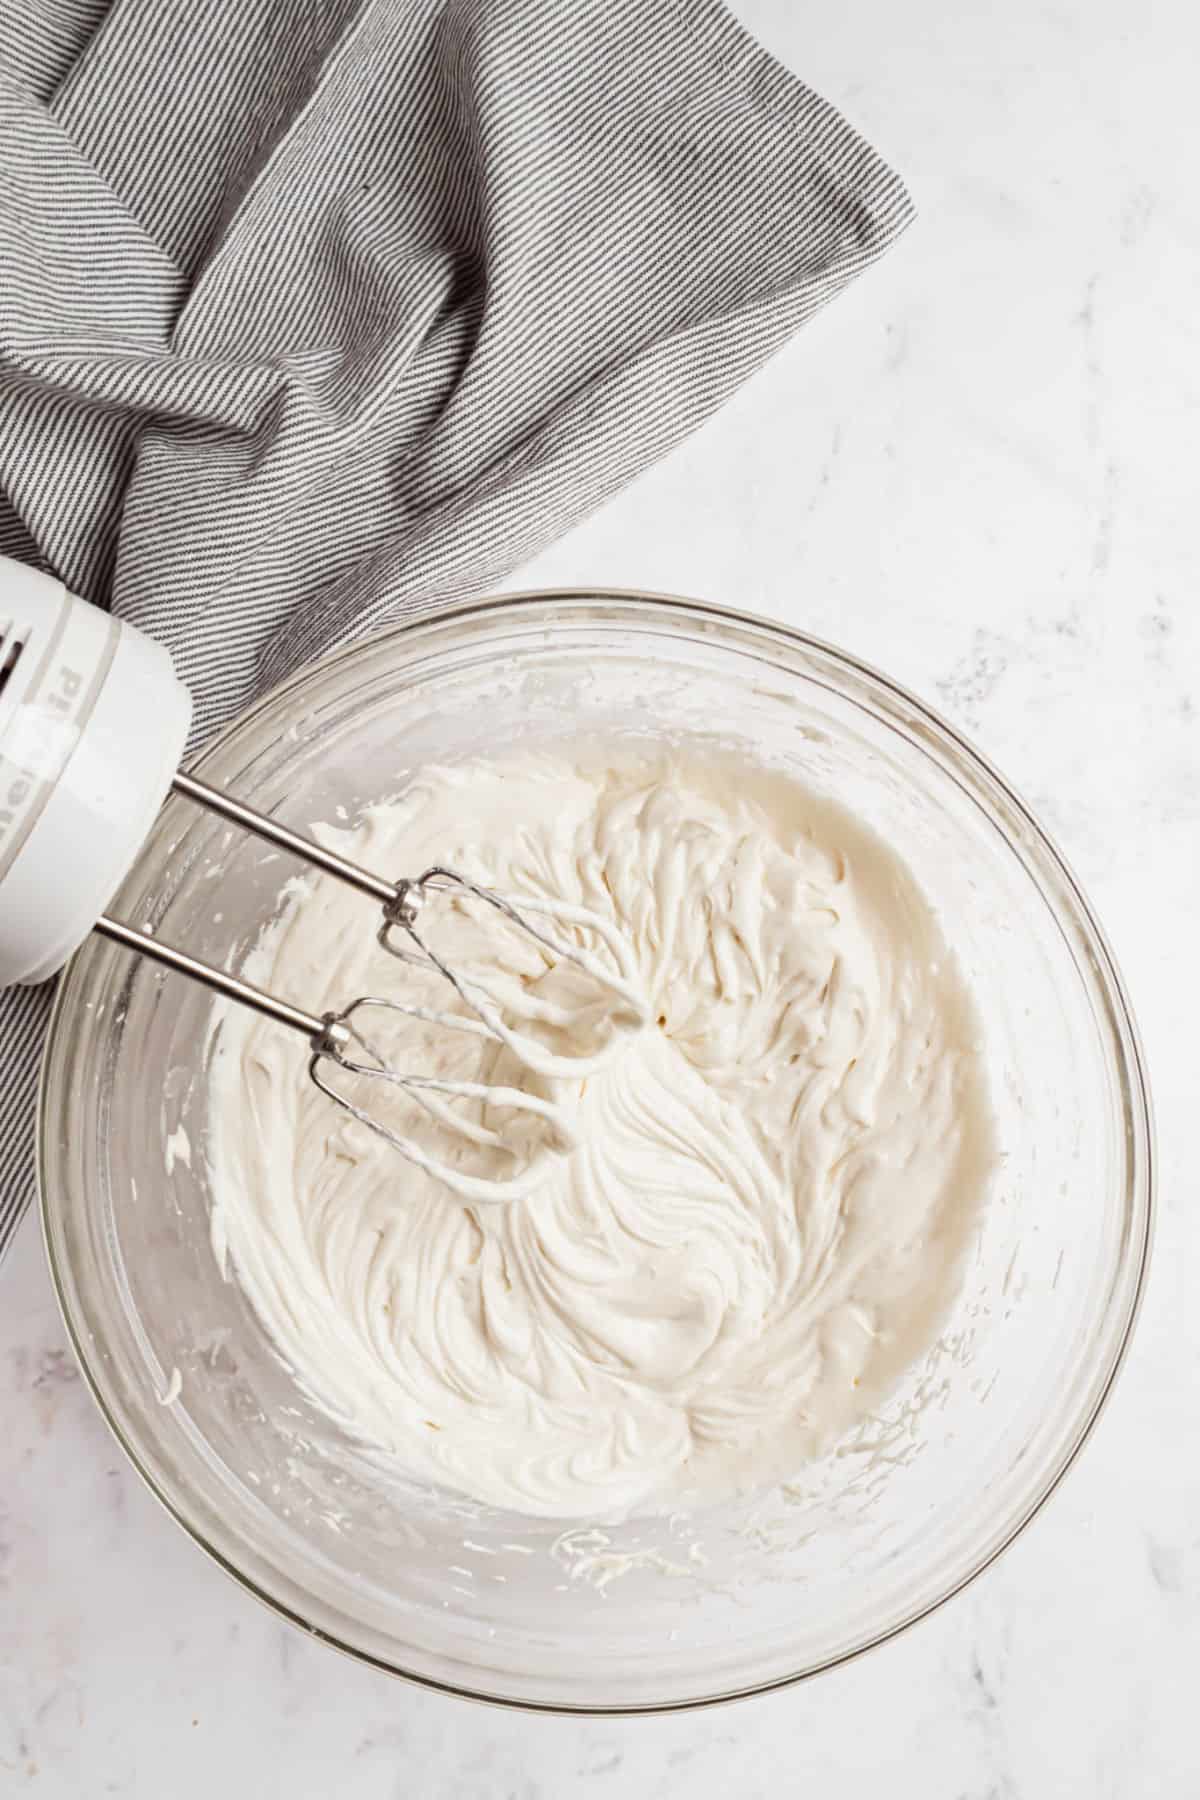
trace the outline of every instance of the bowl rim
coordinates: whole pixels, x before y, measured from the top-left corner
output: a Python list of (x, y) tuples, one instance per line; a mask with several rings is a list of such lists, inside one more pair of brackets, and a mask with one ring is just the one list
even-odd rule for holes
[(58, 982), (42, 1055), (37, 1092), (36, 1173), (40, 1225), (56, 1301), (77, 1362), (107, 1427), (146, 1489), (206, 1556), (273, 1614), (354, 1661), (434, 1692), (518, 1712), (583, 1717), (651, 1716), (698, 1710), (798, 1686), (894, 1640), (964, 1591), (1009, 1548), (1052, 1497), (1092, 1433), (1123, 1367), (1144, 1297), (1157, 1208), (1157, 1154), (1154, 1118), (1145, 1053), (1125, 984), (1110, 943), (1063, 851), (1008, 780), (938, 711), (899, 682), (852, 653), (779, 620), (721, 604), (653, 590), (576, 586), (518, 590), (424, 607), (416, 614), (356, 637), (303, 663), (221, 727), (186, 766), (199, 775), (232, 737), (297, 686), (307, 687), (316, 675), (372, 654), (379, 645), (496, 613), (533, 614), (538, 608), (608, 602), (645, 603), (672, 613), (760, 631), (823, 658), (909, 709), (971, 769), (995, 786), (1054, 870), (1087, 939), (1127, 1050), (1128, 1103), (1143, 1161), (1132, 1160), (1129, 1190), (1134, 1228), (1130, 1249), (1133, 1280), (1105, 1374), (1076, 1421), (1071, 1436), (1033, 1495), (992, 1545), (943, 1588), (899, 1620), (810, 1667), (714, 1693), (670, 1700), (605, 1704), (533, 1699), (493, 1693), (410, 1669), (336, 1636), (269, 1592), (214, 1546), (157, 1482), (109, 1406), (82, 1329), (73, 1316), (65, 1278), (55, 1253), (47, 1162), (48, 1072), (55, 1044), (69, 1014), (68, 980)]

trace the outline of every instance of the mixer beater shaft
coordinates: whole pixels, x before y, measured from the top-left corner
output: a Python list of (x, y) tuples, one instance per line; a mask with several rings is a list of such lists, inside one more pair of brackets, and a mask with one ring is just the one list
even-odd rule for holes
[[(639, 997), (629, 950), (613, 924), (587, 908), (532, 895), (517, 901), (477, 884), (453, 869), (435, 865), (419, 876), (389, 881), (182, 771), (171, 781), (174, 792), (380, 903), (383, 916), (377, 934), (379, 945), (403, 963), (438, 973), (469, 1011), (465, 1014), (442, 1012), (386, 996), (363, 994), (338, 1011), (310, 1012), (107, 914), (95, 921), (97, 933), (305, 1036), (311, 1052), (308, 1074), (320, 1091), (469, 1203), (508, 1201), (530, 1192), (544, 1173), (547, 1158), (571, 1146), (573, 1135), (567, 1111), (561, 1103), (510, 1084), (455, 1080), (391, 1069), (361, 1028), (366, 1008), (411, 1017), (491, 1041), (536, 1075), (552, 1080), (582, 1080), (608, 1062), (623, 1036), (645, 1024), (646, 1010)], [(528, 1020), (566, 1021), (566, 1012), (535, 998), (509, 997), (503, 1008), (479, 977), (454, 970), (428, 945), (416, 927), (422, 908), (437, 893), (477, 899), (529, 936), (550, 959), (573, 965), (609, 996), (609, 1039), (590, 1054), (553, 1051), (505, 1018), (505, 1010)], [(447, 1101), (464, 1100), (534, 1116), (547, 1126), (545, 1153), (510, 1179), (476, 1176), (430, 1153), (337, 1089), (326, 1076), (330, 1065), (360, 1079), (404, 1091), (464, 1142), (493, 1149), (507, 1150), (503, 1133), (456, 1113)], [(523, 916), (527, 912), (594, 935), (612, 958), (615, 974), (592, 952), (560, 939)]]

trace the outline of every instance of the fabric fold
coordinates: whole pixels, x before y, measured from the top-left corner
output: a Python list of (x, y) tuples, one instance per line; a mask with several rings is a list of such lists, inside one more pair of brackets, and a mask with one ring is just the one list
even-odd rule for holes
[[(696, 428), (812, 314), (893, 241), (912, 214), (903, 184), (835, 110), (780, 65), (714, 0), (278, 0), (265, 8), (239, 0), (40, 0), (0, 0), (0, 551), (35, 561), (167, 644), (196, 699), (196, 745), (299, 662), (422, 607), (483, 591), (556, 538)], [(32, 1187), (34, 1071), (44, 996), (0, 996), (0, 1246)]]

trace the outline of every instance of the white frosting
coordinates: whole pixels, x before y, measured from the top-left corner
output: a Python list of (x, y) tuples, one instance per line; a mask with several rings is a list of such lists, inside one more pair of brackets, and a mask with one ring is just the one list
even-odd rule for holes
[[(940, 1329), (991, 1172), (992, 1144), (976, 1018), (955, 963), (900, 856), (850, 815), (787, 779), (705, 754), (652, 758), (595, 749), (568, 762), (534, 753), (430, 772), (397, 803), (371, 811), (357, 828), (323, 835), (364, 864), (398, 876), (443, 861), (501, 889), (583, 905), (617, 924), (629, 947), (651, 1021), (585, 1080), (523, 1079), (567, 1111), (576, 1148), (547, 1143), (547, 1126), (525, 1115), (477, 1114), (511, 1149), (466, 1144), (400, 1094), (383, 1091), (388, 1123), (468, 1172), (491, 1177), (540, 1168), (532, 1193), (506, 1205), (468, 1206), (310, 1088), (294, 1038), (249, 1013), (228, 1012), (214, 1063), (210, 1147), (215, 1239), (280, 1351), (309, 1391), (359, 1438), (405, 1471), (503, 1508), (565, 1519), (609, 1519), (707, 1502), (793, 1473), (872, 1410)], [(340, 1006), (364, 992), (446, 1007), (446, 986), (380, 952), (368, 902), (324, 878), (292, 897), (254, 956), (253, 978), (307, 1005)], [(451, 965), (553, 1000), (595, 1001), (502, 920), (433, 900), (422, 927)], [(381, 1048), (394, 1068), (517, 1083), (521, 1067), (476, 1038), (398, 1014)], [(570, 1048), (586, 1053), (595, 1010)], [(379, 1092), (354, 1095), (378, 1111)]]

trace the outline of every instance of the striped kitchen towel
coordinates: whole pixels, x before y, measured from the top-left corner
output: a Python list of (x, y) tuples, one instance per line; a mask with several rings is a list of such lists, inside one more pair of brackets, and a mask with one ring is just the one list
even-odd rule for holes
[[(715, 0), (0, 0), (0, 553), (31, 561), (166, 643), (196, 700), (196, 743), (300, 661), (431, 603), (478, 593), (550, 542), (706, 419), (801, 323), (889, 244), (911, 216), (904, 186), (834, 110), (761, 49)], [(0, 1251), (32, 1191), (33, 1091), (49, 993), (25, 989), (0, 996)]]

